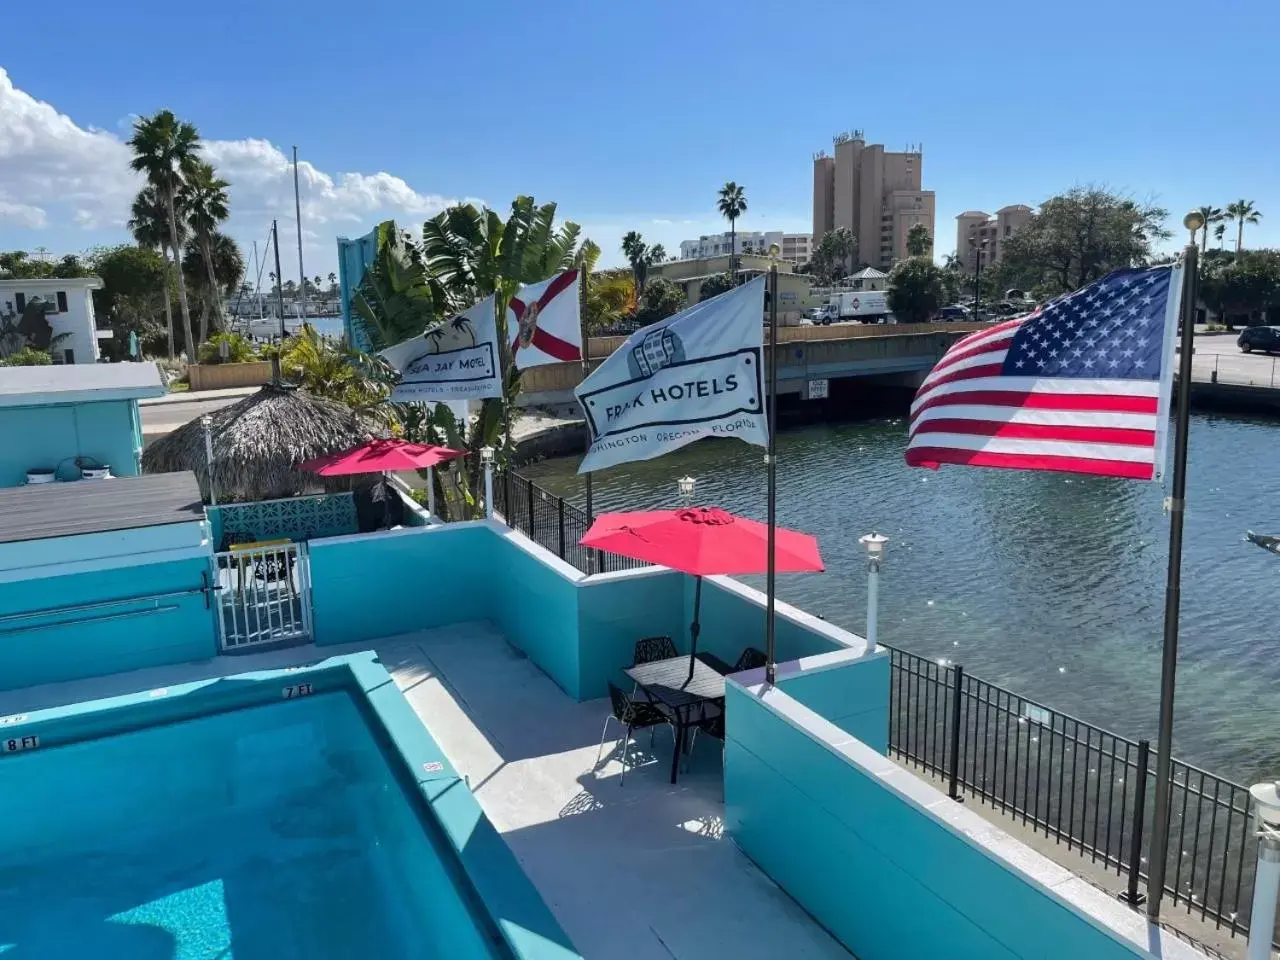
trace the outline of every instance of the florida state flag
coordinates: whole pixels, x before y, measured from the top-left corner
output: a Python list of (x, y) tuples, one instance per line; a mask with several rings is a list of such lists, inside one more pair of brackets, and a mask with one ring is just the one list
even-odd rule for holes
[(525, 286), (511, 299), (508, 314), (508, 332), (511, 337), (514, 363), (517, 369), (558, 362), (581, 360), (581, 336), (578, 271), (574, 268), (540, 283)]

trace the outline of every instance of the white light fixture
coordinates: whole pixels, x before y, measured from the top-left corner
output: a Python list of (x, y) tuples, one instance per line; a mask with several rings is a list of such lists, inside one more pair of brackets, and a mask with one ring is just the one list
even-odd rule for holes
[(875, 560), (882, 558), (888, 538), (874, 532), (859, 538), (859, 543), (863, 545), (870, 559)]
[(859, 538), (859, 543), (863, 545), (867, 552), (869, 561), (868, 567), (867, 610), (866, 638), (868, 642), (868, 652), (874, 652), (877, 644), (878, 626), (878, 607), (879, 577), (881, 561), (888, 538), (874, 532)]
[(682, 499), (687, 500), (691, 499), (694, 492), (696, 481), (693, 477), (685, 476), (677, 480), (679, 494)]
[(493, 447), (486, 445), (479, 450), (480, 460), (484, 470), (485, 508), (486, 516), (489, 520), (494, 518), (493, 472), (495, 451)]
[(775, 260), (779, 258), (781, 251), (781, 247), (775, 242), (769, 245), (768, 250), (768, 254), (771, 259)]
[(486, 446), (480, 448), (479, 454), (481, 463), (485, 465), (491, 464), (494, 462), (495, 450), (492, 446)]

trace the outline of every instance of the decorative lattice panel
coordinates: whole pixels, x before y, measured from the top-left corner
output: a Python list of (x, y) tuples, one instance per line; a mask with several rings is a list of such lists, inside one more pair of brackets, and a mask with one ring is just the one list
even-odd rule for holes
[(211, 506), (207, 510), (218, 549), (225, 549), (231, 545), (275, 539), (300, 541), (349, 534), (358, 532), (357, 517), (353, 495), (349, 492), (308, 496), (248, 503)]

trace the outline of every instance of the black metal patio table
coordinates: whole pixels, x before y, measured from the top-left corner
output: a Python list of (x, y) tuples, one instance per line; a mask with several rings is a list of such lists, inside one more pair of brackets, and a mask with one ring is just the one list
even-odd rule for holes
[(725, 676), (699, 657), (694, 660), (692, 677), (690, 677), (690, 659), (687, 654), (678, 657), (645, 663), (629, 668), (625, 672), (653, 701), (667, 707), (671, 712), (676, 730), (676, 741), (673, 751), (671, 783), (677, 783), (679, 758), (686, 750), (686, 737), (688, 730), (695, 727), (707, 704), (723, 707), (725, 692)]

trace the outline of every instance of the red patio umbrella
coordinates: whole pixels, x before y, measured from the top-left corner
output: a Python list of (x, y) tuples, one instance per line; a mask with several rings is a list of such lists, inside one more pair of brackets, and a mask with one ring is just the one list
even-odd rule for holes
[[(768, 525), (712, 507), (658, 511), (613, 513), (598, 516), (581, 541), (582, 545), (665, 566), (695, 576), (695, 609), (691, 632), (690, 679), (699, 633), (701, 582), (702, 576), (766, 573)], [(775, 546), (777, 572), (821, 572), (825, 569), (814, 536), (777, 527)]]
[(326, 476), (336, 476), (424, 469), (428, 469), (428, 511), (435, 515), (433, 468), (442, 463), (465, 456), (467, 452), (441, 446), (419, 444), (396, 438), (378, 438), (366, 442), (352, 449), (305, 462), (298, 468)]
[(428, 469), (453, 459), (465, 456), (467, 452), (440, 446), (419, 444), (396, 438), (370, 440), (352, 449), (305, 462), (298, 468), (326, 476), (335, 476), (394, 471)]

